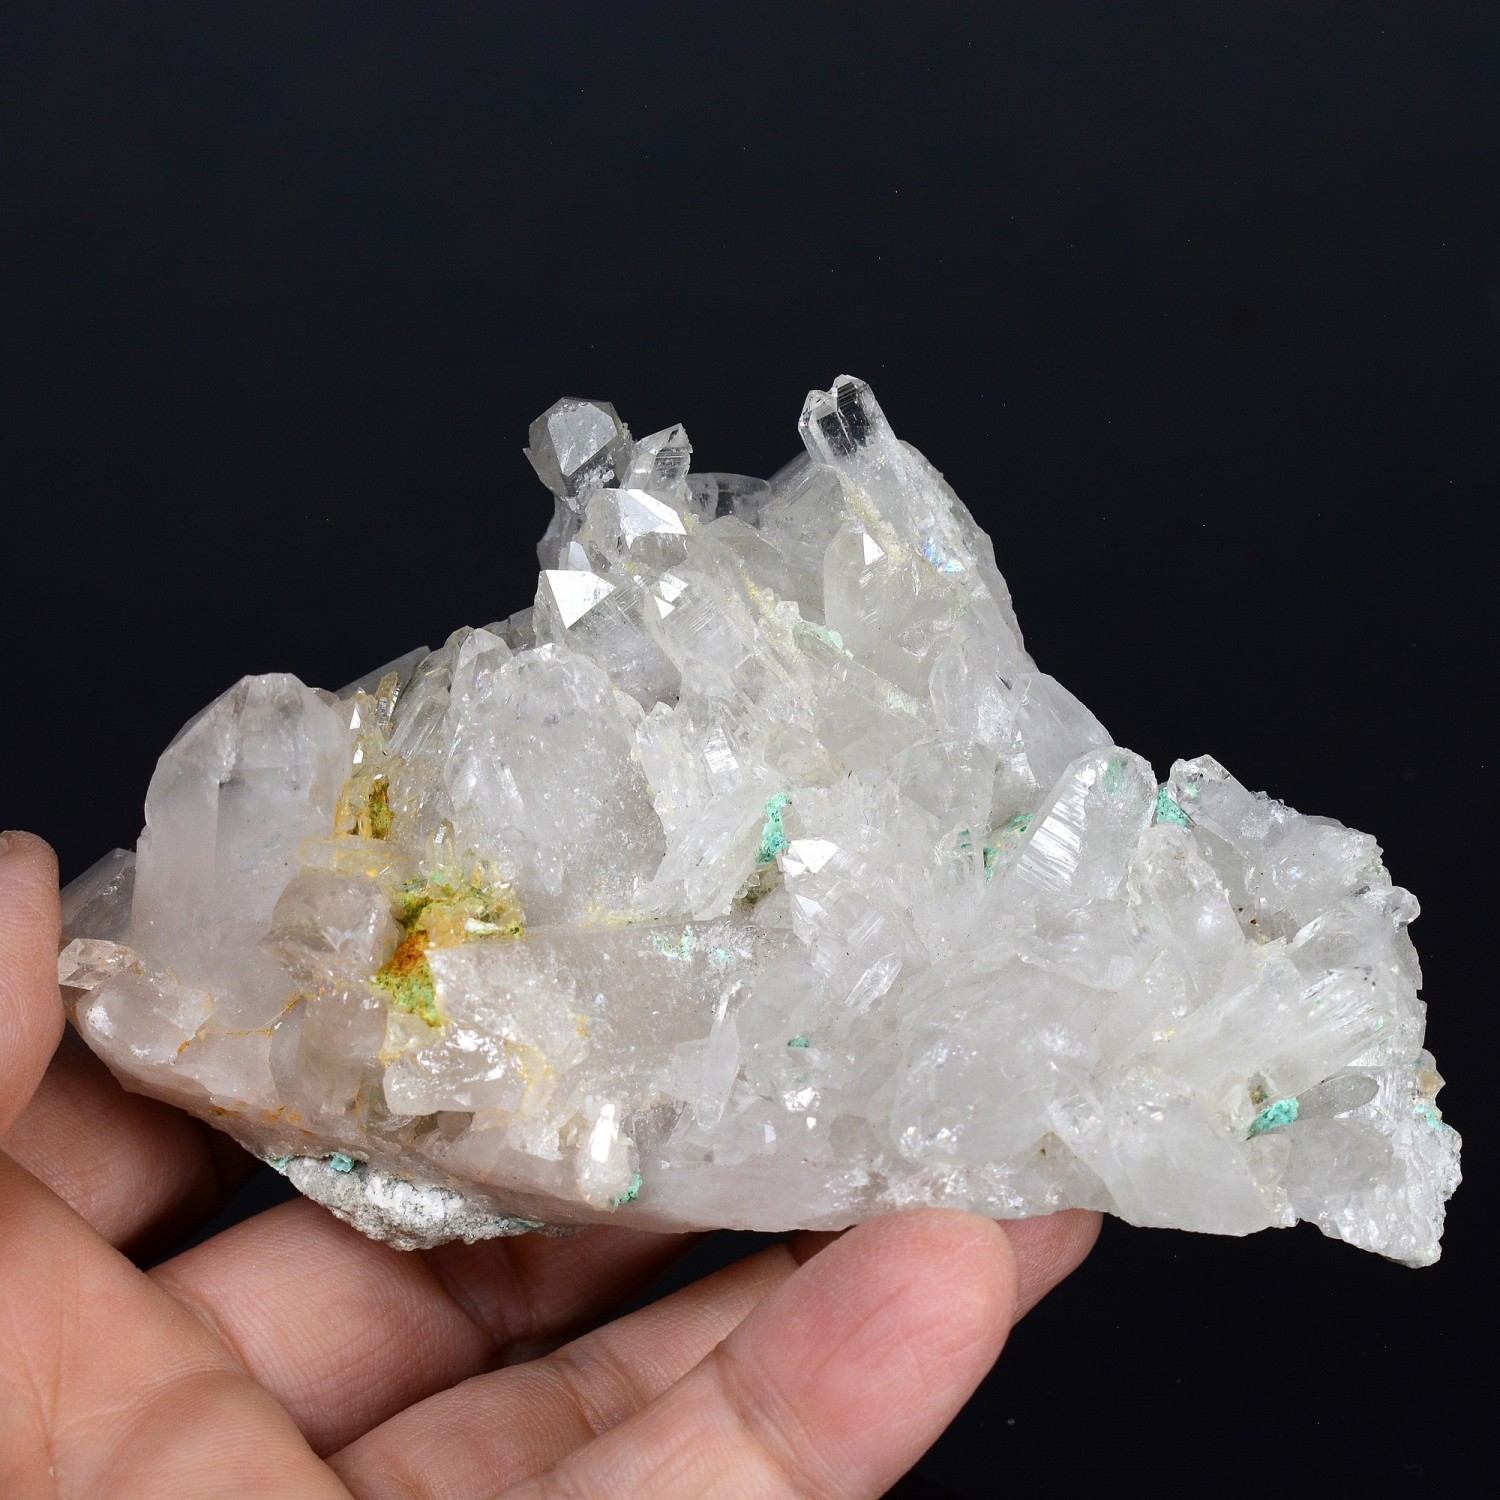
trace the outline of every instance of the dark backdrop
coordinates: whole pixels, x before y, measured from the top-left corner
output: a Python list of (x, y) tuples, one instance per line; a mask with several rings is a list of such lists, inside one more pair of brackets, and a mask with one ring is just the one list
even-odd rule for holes
[(1377, 833), (1395, 876), (1419, 894), (1432, 1045), (1452, 1082), (1442, 1101), (1472, 1146), (1441, 1266), (1413, 1273), (1299, 1230), (1237, 1242), (1109, 1227), (1093, 1261), (1017, 1332), (999, 1368), (908, 1485), (909, 1493), (979, 1496), (1060, 1477), (1246, 1492), (1320, 1475), (1440, 1483), (1473, 1456), (1479, 1395), (1462, 1370), (1488, 1346), (1484, 1115), (1493, 766), (1488, 732), (1500, 338), (1500, 11), (1492, 4), (1087, 5), (591, 6), (268, 4), (7, 7), (3, 21), (4, 597), (3, 819), (51, 837), (69, 875), (136, 833), (153, 758), (187, 716), (244, 672), (284, 669), (333, 687), (407, 648), (527, 603), (548, 502), (520, 453), (530, 418), (564, 392), (611, 398), (637, 433), (685, 422), (702, 467), (768, 473), (794, 452), (801, 397), (846, 369), (872, 381), (897, 430), (933, 458), (993, 534), (1034, 654), (1158, 767), (1209, 749), (1249, 784)]

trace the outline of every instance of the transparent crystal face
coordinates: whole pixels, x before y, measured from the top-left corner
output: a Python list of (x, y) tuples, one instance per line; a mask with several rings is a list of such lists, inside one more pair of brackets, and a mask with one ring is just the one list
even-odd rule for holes
[(646, 1228), (842, 1226), (893, 1208), (931, 1202), (1009, 1218), (1086, 1205), (1145, 1224), (1236, 1234), (1310, 1219), (1332, 1235), (1413, 1265), (1436, 1259), (1444, 1203), (1458, 1181), (1458, 1137), (1440, 1116), (1409, 927), (1417, 903), (1388, 876), (1373, 838), (1246, 789), (1209, 756), (1175, 763), (1164, 782), (1027, 654), (992, 544), (927, 459), (895, 436), (867, 384), (845, 376), (804, 404), (801, 455), (770, 480), (692, 470), (688, 435), (676, 426), (636, 441), (608, 404), (565, 399), (532, 424), (529, 457), (556, 500), (532, 606), (326, 694), (283, 674), (244, 679), (196, 718), (160, 758), (137, 854), (112, 855), (70, 891), (61, 972), (81, 1033), (126, 1083), (213, 1119), (363, 1230), (404, 1246), (613, 1219)]

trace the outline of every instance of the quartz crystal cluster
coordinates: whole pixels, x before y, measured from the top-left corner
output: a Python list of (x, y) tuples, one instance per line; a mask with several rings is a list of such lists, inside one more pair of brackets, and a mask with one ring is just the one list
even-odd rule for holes
[(137, 853), (111, 856), (70, 890), (61, 971), (80, 1031), (125, 1083), (211, 1119), (360, 1228), (405, 1246), (609, 1220), (652, 1229), (838, 1227), (908, 1204), (956, 1205), (1004, 1219), (1087, 1205), (1145, 1224), (1235, 1235), (1309, 1219), (1330, 1234), (1412, 1265), (1435, 1260), (1445, 1200), (1458, 1181), (1458, 1137), (1439, 1115), (1408, 926), (1418, 906), (1387, 874), (1373, 838), (1248, 790), (1210, 756), (1176, 763), (1163, 781), (1027, 654), (991, 543), (931, 463), (895, 436), (866, 384), (846, 376), (805, 402), (801, 454), (771, 480), (693, 471), (681, 426), (635, 440), (607, 403), (562, 400), (533, 424), (528, 457), (556, 500), (533, 606), (410, 655), (335, 696), (280, 673), (243, 679), (188, 724), (159, 760)]

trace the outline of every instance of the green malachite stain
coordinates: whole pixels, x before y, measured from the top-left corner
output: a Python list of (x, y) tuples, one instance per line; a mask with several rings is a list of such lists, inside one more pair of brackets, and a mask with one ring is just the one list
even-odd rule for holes
[(1126, 784), (1126, 762), (1122, 756), (1113, 756), (1107, 763), (1103, 778), (1103, 788), (1106, 793), (1113, 796), (1121, 792)]
[(638, 1198), (642, 1184), (642, 1179), (639, 1173), (635, 1173), (632, 1178), (631, 1184), (624, 1193), (610, 1200), (609, 1207), (617, 1208), (634, 1201)]
[(1250, 1127), (1247, 1137), (1253, 1137), (1270, 1130), (1290, 1125), (1297, 1119), (1300, 1107), (1296, 1098), (1289, 1098), (1274, 1102), (1261, 1111)]
[(1167, 822), (1186, 827), (1189, 823), (1188, 816), (1170, 794), (1166, 786), (1159, 787), (1154, 820), (1159, 823)]
[(764, 865), (772, 863), (789, 842), (783, 824), (783, 811), (790, 801), (786, 792), (774, 793), (767, 801), (765, 808), (765, 821), (757, 854), (757, 862)]
[(982, 848), (984, 876), (986, 883), (991, 881), (1001, 853), (1000, 841), (1006, 838), (1018, 838), (1026, 832), (1034, 820), (1035, 814), (1030, 811), (1013, 815), (997, 830), (991, 832), (990, 837), (997, 841), (993, 844), (986, 843)]
[(696, 938), (692, 928), (684, 927), (680, 939), (672, 938), (660, 933), (652, 934), (650, 940), (654, 948), (665, 957), (677, 961), (685, 961), (690, 958), (696, 947)]
[(810, 1046), (807, 1036), (799, 1035), (790, 1039), (787, 1044), (788, 1047), (805, 1049)]
[(350, 1173), (356, 1164), (354, 1158), (346, 1153), (338, 1152), (331, 1155), (328, 1159), (328, 1163), (333, 1170), (340, 1173)]
[(852, 659), (852, 653), (845, 648), (840, 633), (810, 621), (801, 621), (803, 628), (846, 658)]

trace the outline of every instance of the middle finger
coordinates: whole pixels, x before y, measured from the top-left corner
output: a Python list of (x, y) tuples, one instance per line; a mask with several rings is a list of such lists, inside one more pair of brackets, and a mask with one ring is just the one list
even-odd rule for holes
[(286, 1406), (316, 1451), (331, 1452), (413, 1402), (481, 1371), (561, 1341), (623, 1301), (684, 1252), (693, 1239), (604, 1226), (561, 1239), (531, 1235), (423, 1252), (401, 1252), (367, 1238), (306, 1199), (269, 1209), (153, 1269), (152, 1278), (218, 1333), (252, 1374)]

